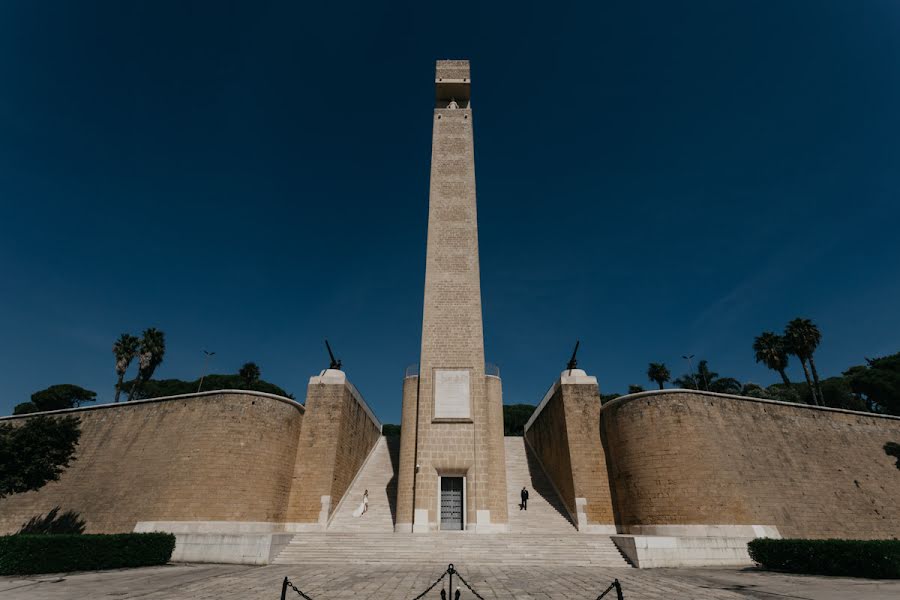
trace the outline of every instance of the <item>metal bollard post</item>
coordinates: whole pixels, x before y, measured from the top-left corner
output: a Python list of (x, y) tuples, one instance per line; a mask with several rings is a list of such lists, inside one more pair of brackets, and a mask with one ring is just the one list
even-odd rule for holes
[(281, 596), (281, 600), (286, 600), (286, 593), (288, 582), (288, 578), (289, 577), (285, 576), (282, 587)]
[(621, 586), (618, 580), (619, 579), (615, 579), (613, 583), (615, 587), (617, 596), (617, 600), (623, 600), (623, 595)]

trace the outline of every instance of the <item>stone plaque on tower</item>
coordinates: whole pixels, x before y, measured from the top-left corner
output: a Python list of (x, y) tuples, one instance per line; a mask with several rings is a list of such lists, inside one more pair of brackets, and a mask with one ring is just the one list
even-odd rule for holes
[[(504, 531), (507, 521), (501, 386), (499, 376), (485, 373), (474, 166), (473, 123), (469, 61), (443, 59), (436, 64), (431, 168), (421, 349), (418, 373), (407, 376), (404, 383), (397, 523), (397, 530), (420, 532), (439, 529)], [(448, 512), (462, 504), (461, 516)]]

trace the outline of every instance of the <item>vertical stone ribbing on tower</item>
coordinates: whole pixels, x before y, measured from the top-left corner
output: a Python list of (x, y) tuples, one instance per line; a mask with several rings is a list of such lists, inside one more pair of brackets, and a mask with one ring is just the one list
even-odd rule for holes
[[(489, 401), (485, 372), (478, 248), (473, 137), (469, 66), (468, 61), (438, 61), (436, 71), (436, 102), (434, 112), (423, 320), (417, 403), (404, 403), (403, 424), (417, 422), (416, 436), (402, 434), (399, 489), (413, 490), (414, 512), (398, 505), (398, 524), (404, 523), (411, 511), (415, 532), (438, 528), (438, 489), (440, 476), (465, 476), (466, 529), (500, 529), (506, 524), (505, 477), (496, 478), (503, 470), (502, 429), (498, 440), (502, 455), (497, 457), (497, 413), (502, 414), (498, 377)], [(443, 398), (454, 398), (454, 411), (461, 411), (459, 398), (468, 395), (468, 414), (435, 414), (437, 388)], [(415, 409), (417, 419), (405, 413)], [(405, 500), (409, 493), (400, 491)]]

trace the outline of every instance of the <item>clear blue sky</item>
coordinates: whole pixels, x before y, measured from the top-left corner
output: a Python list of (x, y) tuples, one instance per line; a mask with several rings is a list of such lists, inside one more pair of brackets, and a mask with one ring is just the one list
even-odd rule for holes
[(582, 340), (580, 363), (608, 393), (646, 382), (647, 362), (664, 360), (676, 376), (686, 370), (680, 355), (692, 352), (722, 374), (768, 385), (778, 377), (753, 362), (752, 337), (798, 316), (811, 317), (824, 332), (818, 367), (826, 377), (873, 356), (900, 351), (900, 2), (886, 1), (681, 2), (496, 3), (104, 2), (6, 1), (0, 3), (0, 414), (50, 383), (77, 383), (111, 401), (115, 377), (110, 346), (118, 334), (155, 326), (167, 333), (168, 351), (157, 377), (193, 379), (200, 375), (204, 348), (216, 351), (213, 372), (235, 372), (244, 361), (257, 361), (265, 378), (304, 398), (307, 378), (328, 364), (321, 339), (330, 338), (352, 379), (385, 422), (398, 422), (404, 366), (418, 360), (423, 288), (434, 59), (471, 58), (486, 354), (503, 369), (505, 401), (536, 403), (563, 367), (576, 337)]

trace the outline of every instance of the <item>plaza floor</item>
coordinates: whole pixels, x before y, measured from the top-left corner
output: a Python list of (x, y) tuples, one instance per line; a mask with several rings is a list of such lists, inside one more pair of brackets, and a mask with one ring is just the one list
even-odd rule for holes
[[(440, 569), (399, 565), (385, 568), (353, 565), (294, 565), (254, 567), (227, 565), (191, 565), (180, 564), (138, 569), (24, 577), (0, 577), (0, 600), (121, 599), (166, 600), (274, 600), (280, 597), (282, 579), (286, 576), (315, 600), (348, 599), (410, 600), (426, 589), (440, 574)], [(890, 581), (786, 575), (736, 569), (668, 569), (648, 570), (582, 567), (562, 568), (500, 568), (456, 565), (465, 578), (485, 599), (576, 599), (593, 600), (617, 577), (622, 584), (625, 600), (689, 599), (702, 600), (778, 599), (843, 600), (850, 598), (881, 600), (900, 598), (900, 581)], [(439, 585), (425, 598), (439, 598)], [(464, 587), (461, 599), (475, 598)], [(300, 598), (289, 590), (288, 598)]]

